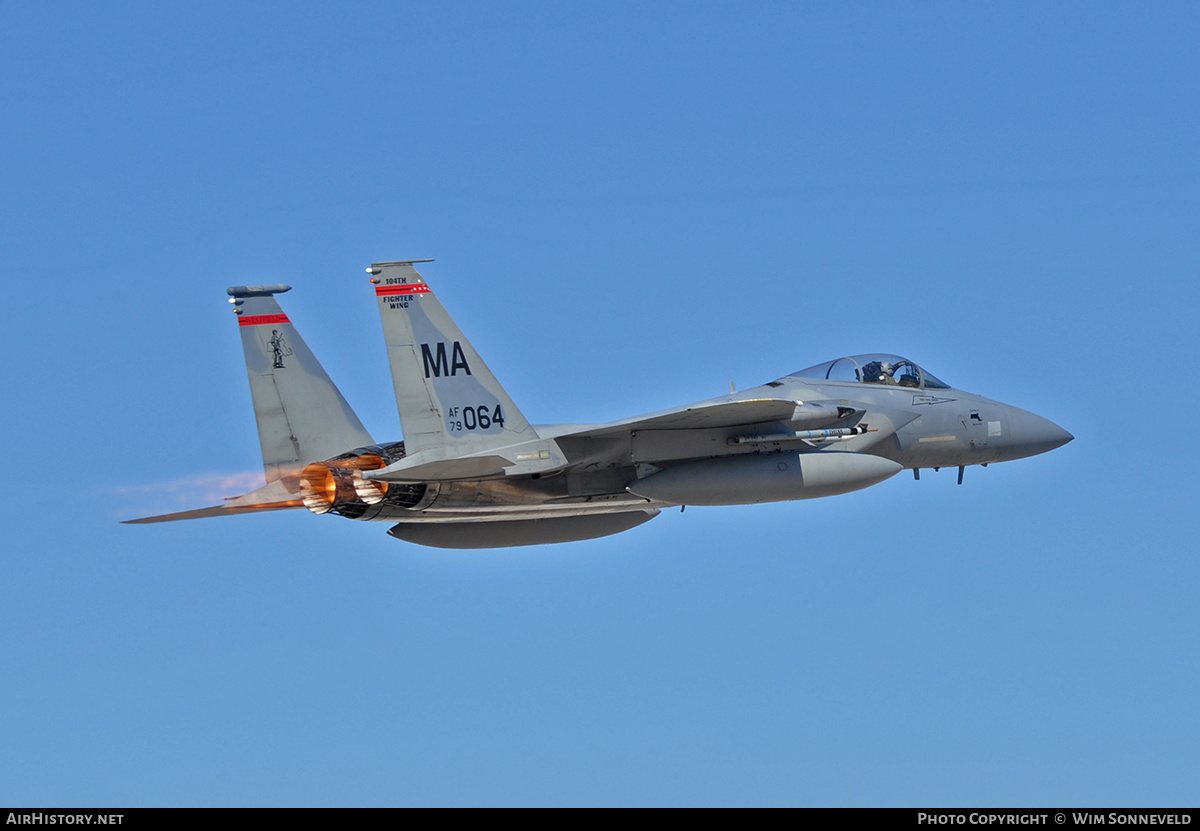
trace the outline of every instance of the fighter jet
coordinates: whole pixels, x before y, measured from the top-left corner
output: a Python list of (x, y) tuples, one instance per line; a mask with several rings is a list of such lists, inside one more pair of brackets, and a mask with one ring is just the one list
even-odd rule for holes
[(1032, 413), (951, 387), (913, 361), (890, 354), (861, 355), (829, 361), (741, 392), (610, 423), (532, 425), (520, 411), (414, 266), (431, 260), (376, 262), (366, 269), (378, 303), (404, 440), (376, 443), (276, 301), (289, 285), (237, 286), (227, 290), (242, 338), (267, 485), (217, 506), (131, 521), (146, 523), (296, 508), (353, 519), (392, 522), (388, 533), (399, 540), (443, 548), (493, 548), (554, 543), (600, 537), (632, 529), (671, 507), (737, 505), (834, 496), (875, 485), (906, 469), (957, 467), (960, 485), (965, 467), (1028, 457), (1056, 448), (1074, 439), (1066, 430)]

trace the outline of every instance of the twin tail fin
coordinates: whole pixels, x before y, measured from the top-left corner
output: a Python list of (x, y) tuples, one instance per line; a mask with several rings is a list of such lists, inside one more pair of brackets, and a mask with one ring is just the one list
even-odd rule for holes
[(408, 452), (429, 459), (448, 459), (479, 455), (498, 449), (538, 441), (537, 434), (413, 265), (431, 260), (377, 262), (368, 268), (378, 301), (401, 422)]
[(300, 472), (306, 464), (331, 458), (351, 448), (376, 444), (274, 297), (291, 289), (285, 285), (231, 287), (227, 290), (239, 324), (267, 482)]

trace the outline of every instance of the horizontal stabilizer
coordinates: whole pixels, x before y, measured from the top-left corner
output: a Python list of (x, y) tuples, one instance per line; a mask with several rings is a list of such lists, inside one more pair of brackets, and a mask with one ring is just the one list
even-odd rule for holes
[(222, 505), (123, 521), (123, 524), (144, 524), (221, 516), (304, 507), (303, 503), (297, 495), (287, 491), (283, 480), (274, 480), (266, 485), (247, 494), (229, 499)]
[(467, 456), (448, 459), (430, 458), (430, 453), (421, 453), (406, 457), (385, 468), (364, 474), (364, 479), (390, 482), (413, 483), (492, 478), (550, 473), (563, 469), (568, 465), (567, 458), (554, 440), (545, 439)]
[(375, 472), (363, 477), (372, 480), (410, 483), (488, 478), (503, 475), (504, 467), (511, 462), (499, 455), (483, 455), (460, 458), (437, 460), (393, 470), (389, 469), (383, 473)]
[(222, 505), (162, 515), (122, 521), (122, 524), (144, 524), (231, 515), (304, 507), (300, 499), (284, 503), (267, 503), (254, 505), (238, 506)]

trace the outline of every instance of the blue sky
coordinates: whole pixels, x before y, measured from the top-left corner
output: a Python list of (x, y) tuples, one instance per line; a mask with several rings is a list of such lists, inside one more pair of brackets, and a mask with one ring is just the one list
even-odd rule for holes
[[(1200, 7), (1190, 3), (612, 4), (10, 3), (0, 10), (0, 244), (5, 256), (4, 552), (0, 568), (0, 803), (56, 805), (773, 804), (804, 805), (1196, 805), (1200, 685), (1195, 436), (1200, 206)], [(119, 519), (210, 504), (255, 479), (260, 459), (239, 341), (223, 292), (229, 284), (289, 282), (285, 308), (377, 439), (400, 438), (376, 308), (362, 269), (374, 260), (435, 256), (423, 273), (531, 421), (604, 421), (717, 395), (848, 353), (904, 353), (953, 385), (1040, 413), (1075, 433), (1073, 444), (1035, 459), (913, 479), (906, 474), (860, 493), (816, 501), (670, 513), (621, 536), (560, 546), (480, 552), (426, 550), (387, 538), (384, 526), (292, 512), (134, 528)]]

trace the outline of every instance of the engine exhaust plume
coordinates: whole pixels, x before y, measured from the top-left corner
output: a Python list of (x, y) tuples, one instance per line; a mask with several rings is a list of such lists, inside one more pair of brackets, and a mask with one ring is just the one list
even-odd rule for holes
[(331, 510), (338, 496), (338, 477), (328, 463), (314, 462), (305, 467), (300, 476), (300, 493), (304, 506), (316, 514), (324, 514)]
[(361, 472), (380, 469), (386, 466), (385, 460), (379, 455), (375, 453), (366, 453), (353, 460), (353, 464), (357, 472), (353, 479), (356, 494), (362, 501), (368, 504), (377, 504), (383, 501), (388, 491), (388, 483), (362, 479)]

